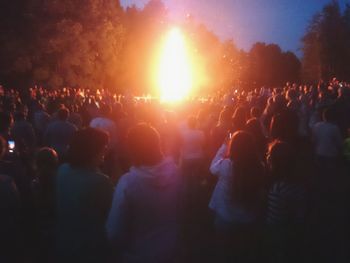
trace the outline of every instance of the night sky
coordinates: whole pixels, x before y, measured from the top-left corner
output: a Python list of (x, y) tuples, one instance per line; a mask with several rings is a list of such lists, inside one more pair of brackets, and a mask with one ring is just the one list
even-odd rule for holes
[[(233, 39), (237, 46), (246, 50), (249, 50), (252, 44), (258, 41), (262, 41), (268, 43), (276, 43), (280, 45), (283, 50), (290, 50), (295, 52), (300, 56), (300, 40), (307, 26), (308, 22), (316, 12), (321, 10), (324, 5), (330, 2), (330, 0), (163, 0), (169, 11), (170, 17), (175, 21), (183, 19), (188, 14), (192, 14), (196, 21), (203, 23), (211, 30), (215, 32), (221, 39)], [(149, 0), (120, 0), (123, 6), (134, 4), (142, 8)], [(350, 0), (340, 0), (339, 2), (342, 8)]]

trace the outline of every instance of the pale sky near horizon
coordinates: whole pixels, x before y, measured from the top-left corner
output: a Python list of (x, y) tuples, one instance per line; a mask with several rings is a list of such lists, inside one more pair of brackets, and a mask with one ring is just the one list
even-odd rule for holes
[[(295, 52), (300, 55), (300, 40), (310, 20), (315, 13), (321, 10), (324, 5), (330, 2), (330, 0), (162, 0), (168, 9), (170, 17), (175, 21), (184, 19), (187, 14), (191, 14), (198, 23), (203, 23), (211, 30), (222, 39), (233, 39), (237, 46), (245, 50), (249, 50), (253, 43), (259, 41), (269, 43), (278, 43), (284, 51), (289, 50)], [(149, 1), (147, 0), (119, 0), (124, 7), (134, 4), (141, 8)], [(338, 0), (342, 8), (346, 3), (350, 3), (350, 0)]]

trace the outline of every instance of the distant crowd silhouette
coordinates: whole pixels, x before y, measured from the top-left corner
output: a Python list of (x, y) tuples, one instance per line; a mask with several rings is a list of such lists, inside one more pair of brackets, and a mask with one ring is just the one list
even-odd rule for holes
[(36, 87), (21, 91), (0, 87), (0, 262), (178, 262), (350, 262), (350, 206), (348, 201), (350, 196), (350, 84), (335, 79), (315, 85), (300, 85), (288, 83), (282, 88), (264, 87), (247, 92), (233, 89), (205, 99), (188, 99), (177, 105), (168, 105), (146, 97), (137, 99), (130, 95), (121, 96), (106, 90), (93, 90), (73, 88), (47, 89)]

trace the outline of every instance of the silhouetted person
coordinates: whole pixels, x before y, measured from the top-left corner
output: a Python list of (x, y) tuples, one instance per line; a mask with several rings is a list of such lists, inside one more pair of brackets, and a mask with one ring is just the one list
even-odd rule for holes
[[(238, 131), (233, 136), (228, 147), (227, 142), (222, 145), (212, 162), (210, 168), (211, 173), (219, 178), (210, 201), (209, 206), (215, 213), (215, 226), (217, 235), (218, 257), (224, 262), (253, 262), (258, 256), (257, 245), (259, 238), (259, 224), (263, 215), (264, 193), (264, 168), (260, 160), (258, 152), (255, 145), (253, 136), (246, 132)], [(227, 149), (230, 155), (226, 158)]]
[(47, 262), (52, 260), (54, 246), (55, 220), (56, 216), (55, 211), (55, 182), (58, 165), (58, 155), (53, 149), (45, 147), (36, 152), (35, 163), (36, 177), (32, 182), (32, 189), (35, 213), (35, 221), (37, 226), (38, 236), (38, 255), (36, 260), (40, 262)]
[(307, 203), (306, 205), (305, 186), (296, 169), (296, 156), (293, 147), (284, 142), (278, 141), (274, 141), (269, 147), (267, 158), (270, 179), (267, 210), (266, 219), (267, 226), (266, 239), (268, 247), (268, 262), (294, 262), (300, 259), (301, 253), (300, 249), (304, 239), (302, 233), (305, 220)]
[(11, 136), (14, 140), (16, 144), (16, 146), (20, 149), (27, 150), (31, 152), (35, 149), (36, 143), (36, 137), (34, 129), (30, 122), (29, 123), (26, 119), (25, 113), (21, 112), (16, 112), (15, 115), (15, 121), (13, 126), (11, 130)]
[(108, 141), (108, 136), (105, 132), (92, 128), (88, 128), (75, 133), (69, 146), (68, 157), (68, 163), (61, 165), (58, 171), (56, 183), (56, 204), (57, 226), (57, 256), (58, 262), (107, 262), (110, 255), (105, 234), (105, 225), (112, 198), (112, 186), (108, 178), (99, 171), (99, 167), (103, 161)]
[(77, 129), (74, 125), (68, 122), (67, 119), (69, 115), (69, 111), (64, 108), (60, 108), (57, 113), (57, 120), (49, 124), (46, 131), (44, 141), (46, 145), (53, 148), (59, 155), (60, 159), (64, 158), (67, 151), (69, 142)]
[(116, 248), (121, 248), (121, 252), (122, 262), (169, 262), (173, 260), (176, 255), (177, 245), (179, 230), (179, 223), (178, 218), (180, 214), (179, 208), (181, 200), (180, 197), (181, 188), (179, 171), (172, 158), (164, 158), (160, 149), (160, 141), (158, 132), (153, 128), (145, 124), (140, 124), (131, 129), (128, 135), (128, 147), (133, 165), (128, 173), (122, 176), (118, 183), (114, 194), (113, 203), (106, 226), (109, 239), (115, 244)]
[[(20, 203), (19, 194), (15, 183), (10, 174), (4, 174), (0, 172), (0, 246), (1, 250), (0, 257), (0, 262), (20, 262), (21, 250), (22, 248), (19, 246), (21, 242), (20, 235)], [(7, 150), (7, 143), (0, 135), (0, 162)]]

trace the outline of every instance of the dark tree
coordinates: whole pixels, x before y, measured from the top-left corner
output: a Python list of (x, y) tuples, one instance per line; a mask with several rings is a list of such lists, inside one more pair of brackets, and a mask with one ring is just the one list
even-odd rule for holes
[(337, 1), (333, 1), (324, 7), (321, 13), (316, 14), (310, 22), (305, 34), (302, 39), (303, 63), (303, 76), (306, 81), (316, 81), (320, 79), (328, 79), (333, 77), (337, 77), (341, 79), (349, 79), (348, 69), (349, 67), (349, 27), (347, 26), (349, 21), (349, 7), (347, 7), (343, 16)]

